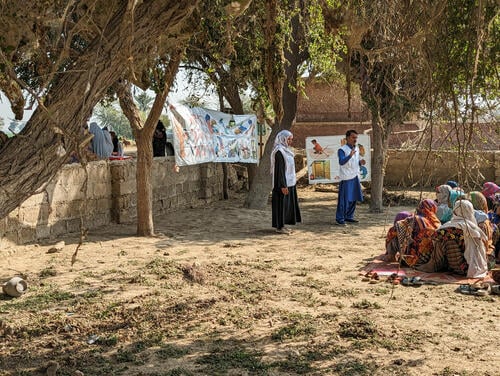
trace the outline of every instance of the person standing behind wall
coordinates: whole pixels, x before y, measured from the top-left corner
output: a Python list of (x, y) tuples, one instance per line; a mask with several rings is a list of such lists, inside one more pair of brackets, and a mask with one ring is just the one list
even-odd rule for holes
[(91, 143), (92, 148), (92, 152), (97, 155), (99, 159), (105, 159), (111, 156), (112, 150), (112, 141), (110, 140), (111, 145), (108, 145), (108, 141), (106, 136), (103, 131), (95, 121), (90, 123), (89, 131), (93, 136)]
[(162, 121), (159, 120), (156, 127), (153, 137), (152, 143), (153, 149), (153, 157), (164, 157), (166, 154), (167, 138), (166, 133), (166, 129)]
[(360, 222), (354, 218), (357, 201), (363, 201), (363, 196), (359, 176), (359, 169), (360, 165), (365, 164), (364, 160), (360, 161), (359, 154), (359, 150), (357, 146), (358, 133), (354, 130), (348, 130), (346, 133), (346, 144), (341, 147), (338, 151), (338, 155), (340, 167), (340, 179), (338, 199), (336, 214), (336, 225), (346, 226), (346, 222), (355, 223)]

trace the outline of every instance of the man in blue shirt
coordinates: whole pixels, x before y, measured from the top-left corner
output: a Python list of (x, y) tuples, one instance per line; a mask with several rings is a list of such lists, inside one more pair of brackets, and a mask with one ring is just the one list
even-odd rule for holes
[(340, 179), (338, 199), (336, 214), (336, 225), (346, 226), (346, 222), (356, 223), (359, 221), (353, 218), (357, 201), (363, 201), (363, 196), (359, 176), (359, 167), (365, 163), (364, 159), (360, 161), (359, 150), (357, 146), (358, 133), (354, 130), (348, 130), (346, 133), (346, 144), (338, 150), (338, 155), (340, 166)]

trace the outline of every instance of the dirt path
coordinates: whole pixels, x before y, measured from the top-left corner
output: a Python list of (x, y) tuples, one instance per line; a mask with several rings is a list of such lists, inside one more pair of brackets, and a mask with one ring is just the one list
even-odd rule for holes
[(78, 242), (76, 237), (64, 238), (66, 245), (60, 253), (47, 254), (50, 245), (11, 246), (2, 241), (0, 281), (17, 274), (23, 274), (29, 283), (29, 291), (19, 299), (0, 298), (0, 375), (46, 374), (45, 369), (51, 360), (58, 363), (57, 375), (76, 375), (77, 369), (85, 375), (289, 375), (499, 375), (500, 304), (494, 296), (479, 297), (460, 295), (452, 284), (418, 287), (393, 286), (387, 283), (370, 284), (361, 280), (360, 271), (370, 260), (383, 253), (387, 217), (390, 222), (396, 212), (413, 207), (393, 207), (383, 214), (369, 213), (367, 204), (358, 206), (359, 224), (344, 228), (333, 225), (335, 193), (315, 191), (311, 186), (298, 190), (304, 223), (290, 236), (275, 234), (270, 227), (271, 217), (270, 207), (262, 211), (242, 209), (242, 195), (207, 207), (174, 212), (155, 220), (158, 238), (134, 237), (135, 225), (112, 225), (92, 233), (80, 250), (77, 262), (71, 267), (71, 256)]

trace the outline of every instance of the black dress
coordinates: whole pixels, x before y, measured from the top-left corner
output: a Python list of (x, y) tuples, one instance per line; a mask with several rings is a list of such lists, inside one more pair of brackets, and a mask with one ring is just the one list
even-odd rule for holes
[(166, 155), (166, 145), (167, 143), (166, 132), (157, 128), (153, 136), (152, 147), (153, 145), (153, 157), (162, 157)]
[[(272, 227), (279, 229), (283, 228), (286, 225), (294, 225), (299, 222), (301, 222), (301, 217), (296, 190), (296, 186), (287, 187), (285, 171), (285, 163), (284, 158), (281, 152), (277, 151), (275, 155), (274, 176), (274, 186), (272, 192)], [(281, 188), (285, 188), (286, 186), (290, 194), (286, 195), (282, 194)]]

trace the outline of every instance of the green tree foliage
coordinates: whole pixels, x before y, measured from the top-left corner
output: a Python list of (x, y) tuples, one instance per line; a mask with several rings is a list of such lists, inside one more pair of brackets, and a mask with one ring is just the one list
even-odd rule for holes
[(434, 109), (439, 116), (450, 119), (456, 118), (462, 122), (475, 121), (481, 109), (486, 110), (493, 107), (498, 107), (498, 99), (500, 92), (500, 78), (498, 60), (500, 53), (500, 20), (498, 2), (491, 0), (487, 1), (448, 1), (442, 11), (443, 15), (443, 22), (436, 24), (433, 31), (426, 44), (429, 55), (429, 63), (432, 69), (433, 101), (439, 105)]
[(155, 99), (151, 96), (145, 91), (144, 91), (134, 96), (134, 98), (137, 104), (140, 111), (145, 112), (149, 111), (151, 107), (154, 100)]
[(98, 120), (100, 127), (107, 127), (115, 131), (118, 136), (124, 137), (128, 139), (133, 139), (132, 129), (128, 120), (125, 116), (121, 110), (116, 107), (115, 102), (109, 104), (99, 104), (95, 107), (94, 112), (94, 117)]
[(373, 144), (371, 202), (371, 209), (378, 212), (382, 207), (382, 190), (388, 140), (394, 126), (407, 119), (409, 115), (425, 111), (431, 123), (440, 120), (451, 120), (457, 125), (459, 116), (462, 140), (455, 140), (459, 143), (470, 137), (472, 131), (471, 122), (477, 121), (478, 99), (498, 98), (498, 65), (495, 60), (498, 55), (498, 6), (494, 1), (450, 0), (437, 3), (429, 0), (401, 1), (386, 0), (382, 1), (353, 0), (343, 3), (341, 8), (330, 7), (326, 2), (322, 3), (327, 29), (337, 32), (340, 19), (343, 26), (347, 51), (346, 59), (348, 63), (343, 66), (348, 82), (354, 80), (360, 84), (362, 97), (369, 107), (372, 115)]

